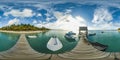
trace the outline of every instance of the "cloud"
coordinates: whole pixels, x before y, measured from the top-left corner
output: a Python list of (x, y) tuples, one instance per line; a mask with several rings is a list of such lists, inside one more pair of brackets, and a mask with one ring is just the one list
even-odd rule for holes
[(33, 24), (36, 24), (38, 22), (35, 20), (33, 20)]
[(31, 0), (10, 0), (12, 1), (7, 0), (4, 0), (0, 2), (3, 3), (7, 3), (5, 2), (10, 3), (40, 3), (51, 2), (49, 0), (45, 0), (39, 1), (41, 0), (33, 0), (35, 1)]
[(55, 18), (53, 17), (48, 17), (46, 18), (47, 22), (48, 22), (53, 19)]
[(57, 19), (58, 20), (54, 22), (50, 22), (45, 24), (36, 24), (36, 26), (41, 27), (39, 26), (44, 26), (48, 28), (55, 29), (60, 29), (64, 30), (73, 31), (77, 33), (79, 28), (79, 26), (86, 26), (87, 25), (85, 19), (84, 19), (80, 16), (73, 17), (71, 14), (65, 14), (61, 12), (56, 11), (55, 13), (54, 11), (54, 15)]
[(114, 18), (113, 20), (112, 12), (108, 12), (110, 11), (106, 8), (108, 7), (98, 7), (96, 10), (95, 8), (93, 20), (92, 21), (93, 25), (89, 26), (88, 29), (91, 30), (117, 30), (115, 29), (119, 28), (120, 25), (118, 21), (117, 22), (113, 22)]
[(68, 10), (67, 8), (66, 13), (71, 13), (73, 11), (69, 9)]
[(32, 17), (34, 14), (32, 10), (30, 9), (25, 9), (21, 11), (19, 10), (14, 9), (8, 12), (5, 12), (4, 15), (6, 16), (11, 15), (15, 17)]
[(94, 16), (92, 20), (93, 25), (89, 26), (89, 29), (94, 30), (104, 30), (111, 29), (115, 29), (115, 27), (116, 27), (112, 21), (113, 20), (112, 13), (110, 13), (108, 9), (105, 7), (97, 7), (99, 8), (95, 9), (94, 14)]
[(94, 17), (92, 21), (93, 23), (98, 24), (99, 24), (111, 21), (113, 19), (112, 15), (108, 10), (107, 8), (97, 8), (94, 13)]
[[(48, 17), (51, 16), (49, 13), (44, 14)], [(49, 11), (48, 10), (48, 12), (49, 12)]]
[(47, 12), (45, 15), (46, 15), (46, 21), (48, 22), (52, 20), (53, 19), (55, 18), (52, 16), (52, 12), (48, 11)]
[(54, 16), (59, 20), (60, 20), (65, 17), (63, 16), (64, 14), (64, 13), (57, 11), (52, 13), (54, 14)]
[(40, 13), (38, 14), (36, 15), (38, 16), (42, 16), (42, 14)]
[(9, 20), (8, 24), (6, 25), (18, 24), (19, 24), (19, 19), (16, 18), (12, 20)]

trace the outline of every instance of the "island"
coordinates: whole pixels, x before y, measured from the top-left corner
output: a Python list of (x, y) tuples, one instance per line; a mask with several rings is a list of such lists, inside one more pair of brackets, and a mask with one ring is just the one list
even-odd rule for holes
[(119, 33), (120, 32), (120, 28), (118, 28)]
[(35, 27), (34, 25), (26, 24), (21, 24), (17, 25), (13, 24), (14, 25), (7, 26), (0, 28), (0, 30), (15, 31), (37, 31), (41, 30), (39, 31), (49, 30), (49, 29), (44, 27), (38, 28), (40, 27)]
[(19, 24), (17, 25), (13, 24), (13, 25), (1, 27), (0, 30), (0, 32), (15, 33), (36, 33), (48, 31), (51, 29), (43, 27), (40, 28), (30, 24)]

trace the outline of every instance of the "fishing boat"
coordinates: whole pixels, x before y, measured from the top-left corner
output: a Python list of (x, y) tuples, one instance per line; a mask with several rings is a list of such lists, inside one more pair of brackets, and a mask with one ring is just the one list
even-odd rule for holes
[(69, 41), (73, 41), (71, 40), (75, 41), (76, 39), (75, 34), (76, 36), (76, 34), (70, 31), (71, 32), (66, 33), (64, 37)]
[(62, 48), (63, 46), (63, 45), (59, 39), (55, 36), (54, 36), (52, 37), (51, 37), (47, 44), (47, 48), (52, 51), (56, 51)]
[(37, 38), (37, 36), (35, 35), (29, 35), (28, 38)]

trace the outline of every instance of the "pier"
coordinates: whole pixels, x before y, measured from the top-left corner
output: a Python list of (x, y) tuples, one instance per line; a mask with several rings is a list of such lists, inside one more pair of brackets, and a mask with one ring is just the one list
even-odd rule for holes
[(79, 59), (81, 60), (84, 59), (82, 60), (87, 59), (99, 59), (104, 58), (110, 55), (109, 54), (109, 53), (101, 51), (98, 50), (93, 47), (89, 42), (85, 41), (85, 39), (88, 39), (86, 37), (82, 35), (80, 41), (79, 40), (78, 44), (72, 51), (61, 54), (58, 55), (63, 58), (74, 59)]
[(87, 39), (85, 35), (81, 35), (81, 37), (76, 47), (72, 50), (71, 51), (60, 54), (48, 54), (40, 53), (32, 49), (28, 43), (26, 39), (25, 34), (21, 34), (19, 39), (15, 46), (14, 46), (10, 49), (6, 51), (0, 52), (0, 59), (2, 60), (6, 59), (9, 60), (18, 59), (22, 59), (37, 60), (35, 59), (40, 60), (114, 60), (115, 58), (119, 58), (120, 60), (119, 54), (120, 56), (120, 53), (119, 52), (115, 53), (106, 52), (100, 51), (96, 49), (88, 42), (87, 43)]
[(46, 54), (37, 52), (31, 48), (25, 36), (25, 34), (21, 34), (19, 39), (15, 46), (14, 46), (10, 49), (6, 51), (0, 52), (0, 59), (12, 59), (10, 60), (15, 59), (48, 59), (50, 56), (50, 54)]

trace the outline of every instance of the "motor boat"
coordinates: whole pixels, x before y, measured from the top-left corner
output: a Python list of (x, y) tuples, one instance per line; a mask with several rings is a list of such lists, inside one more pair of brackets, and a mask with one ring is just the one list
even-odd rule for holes
[(37, 36), (35, 35), (29, 35), (28, 38), (37, 38)]
[(66, 33), (64, 37), (68, 40), (71, 41), (71, 40), (75, 41), (76, 39), (76, 35), (75, 37), (76, 34), (70, 31), (71, 32)]
[(104, 33), (104, 31), (103, 31), (100, 33)]
[(88, 34), (88, 36), (95, 36), (97, 34), (95, 33), (92, 33)]
[(62, 42), (55, 36), (51, 37), (47, 44), (47, 48), (52, 51), (56, 51), (62, 48), (63, 46)]

